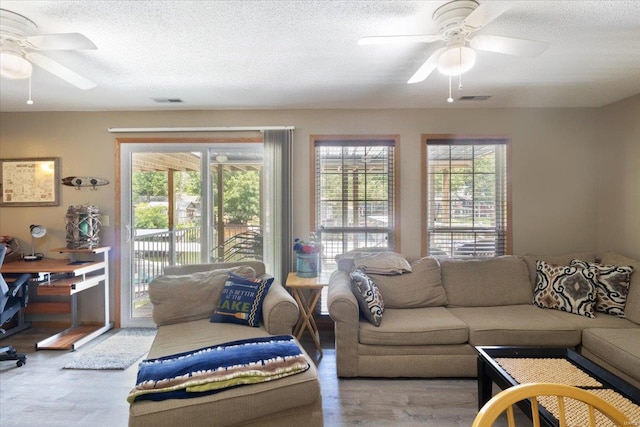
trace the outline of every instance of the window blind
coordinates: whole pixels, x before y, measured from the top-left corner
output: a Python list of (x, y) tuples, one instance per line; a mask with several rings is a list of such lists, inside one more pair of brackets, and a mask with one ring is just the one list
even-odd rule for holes
[(316, 230), (323, 246), (323, 260), (330, 266), (334, 261), (336, 255), (356, 248), (369, 247), (395, 247), (395, 163), (394, 158), (395, 140), (324, 140), (315, 140), (315, 222)]
[(426, 164), (427, 212), (427, 251), (428, 255), (451, 256), (499, 256), (507, 253), (510, 220), (508, 210), (507, 161), (507, 140), (497, 139), (462, 140), (428, 139)]

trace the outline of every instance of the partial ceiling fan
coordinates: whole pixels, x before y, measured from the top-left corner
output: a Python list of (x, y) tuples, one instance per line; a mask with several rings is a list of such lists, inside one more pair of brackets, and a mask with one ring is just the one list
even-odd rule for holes
[[(444, 74), (450, 76), (458, 76), (471, 69), (475, 63), (476, 54), (474, 49), (512, 55), (527, 56), (531, 57), (539, 55), (545, 51), (550, 45), (546, 42), (484, 34), (473, 35), (478, 31), (511, 8), (514, 3), (506, 1), (485, 1), (480, 4), (473, 0), (456, 0), (446, 3), (434, 11), (432, 18), (438, 25), (438, 34), (399, 35), (385, 36), (371, 36), (362, 38), (358, 41), (358, 45), (398, 43), (428, 43), (445, 41), (447, 46), (437, 49), (423, 64), (408, 81), (409, 85), (423, 81), (437, 68)], [(453, 102), (450, 94), (448, 102)]]
[(32, 73), (32, 63), (65, 81), (81, 89), (86, 90), (96, 87), (96, 83), (80, 75), (40, 52), (40, 51), (63, 50), (88, 50), (97, 49), (96, 45), (83, 35), (79, 33), (37, 34), (37, 25), (27, 17), (5, 9), (0, 9), (0, 74), (4, 77), (15, 79), (30, 78)]

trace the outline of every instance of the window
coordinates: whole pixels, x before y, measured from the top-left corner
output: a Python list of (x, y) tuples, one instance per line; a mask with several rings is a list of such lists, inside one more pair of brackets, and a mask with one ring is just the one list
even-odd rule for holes
[(508, 174), (508, 139), (430, 137), (423, 135), (423, 143), (426, 175), (423, 181), (425, 198), (426, 220), (425, 251), (428, 255), (445, 256), (498, 256), (511, 253), (511, 233), (510, 194)]
[(395, 173), (395, 164), (396, 136), (356, 137), (312, 137), (315, 168), (315, 173), (312, 180), (315, 188), (314, 203), (314, 226), (323, 246), (323, 271), (331, 271), (335, 269), (335, 255), (357, 248), (369, 247), (396, 248), (398, 244), (396, 220)]

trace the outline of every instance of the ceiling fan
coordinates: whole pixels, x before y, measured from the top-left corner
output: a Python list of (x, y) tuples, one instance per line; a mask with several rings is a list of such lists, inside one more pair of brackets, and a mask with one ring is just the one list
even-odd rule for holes
[[(549, 43), (538, 41), (484, 34), (474, 34), (511, 8), (514, 3), (506, 1), (485, 1), (480, 4), (474, 0), (453, 0), (436, 9), (432, 17), (438, 25), (438, 34), (399, 35), (383, 36), (371, 36), (362, 38), (358, 41), (358, 45), (397, 43), (428, 43), (445, 41), (446, 46), (438, 49), (430, 56), (408, 81), (409, 84), (423, 81), (437, 68), (444, 74), (450, 76), (458, 76), (472, 68), (475, 63), (476, 54), (474, 49), (512, 55), (528, 56), (532, 57), (541, 54), (549, 47)], [(453, 101), (450, 94), (448, 102)]]
[(54, 50), (80, 50), (97, 49), (94, 43), (80, 33), (37, 34), (37, 25), (27, 17), (5, 9), (0, 9), (0, 75), (12, 79), (30, 78), (32, 73), (32, 63), (65, 81), (83, 90), (90, 89), (96, 87), (96, 83), (80, 75), (40, 52)]

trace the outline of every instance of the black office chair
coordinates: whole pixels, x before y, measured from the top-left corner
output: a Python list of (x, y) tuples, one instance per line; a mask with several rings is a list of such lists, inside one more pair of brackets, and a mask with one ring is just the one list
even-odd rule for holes
[[(9, 278), (10, 282), (6, 282), (2, 274), (0, 274), (0, 337), (11, 334), (1, 327), (10, 320), (17, 314), (20, 316), (18, 327), (20, 330), (25, 329), (21, 311), (27, 305), (28, 299), (28, 283), (31, 275), (25, 273)], [(19, 353), (11, 346), (4, 346), (0, 348), (0, 361), (11, 360), (15, 360), (18, 367), (26, 363), (26, 355)], [(0, 244), (0, 267), (2, 266), (7, 249), (4, 245)], [(14, 327), (10, 332), (14, 332)]]

